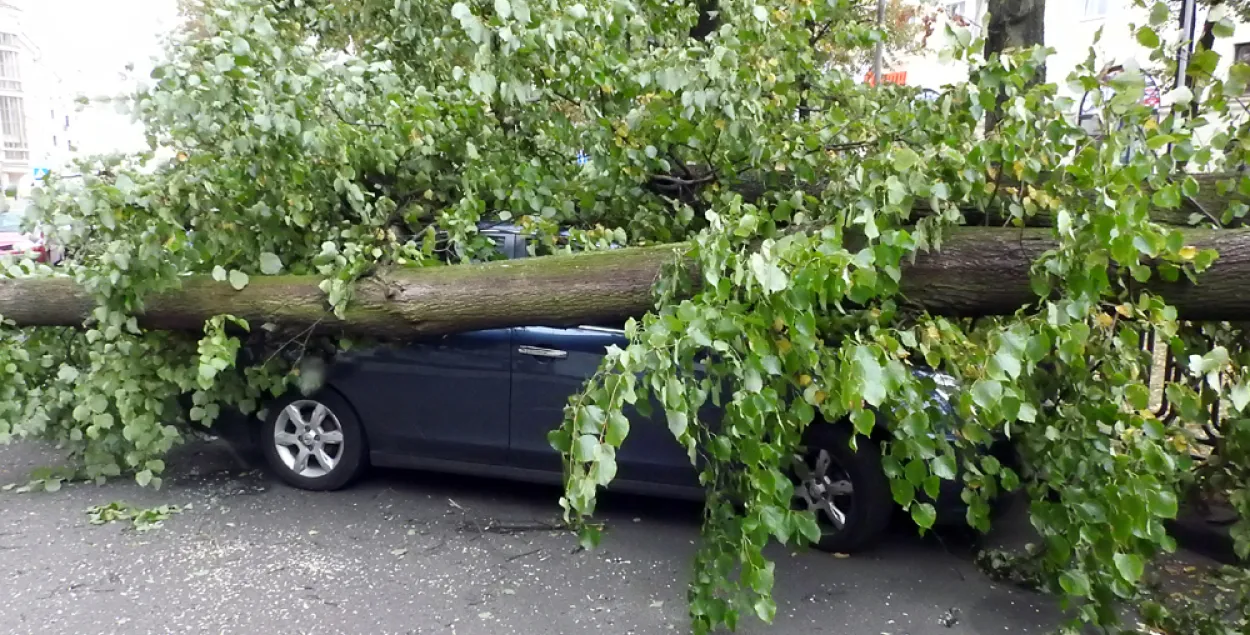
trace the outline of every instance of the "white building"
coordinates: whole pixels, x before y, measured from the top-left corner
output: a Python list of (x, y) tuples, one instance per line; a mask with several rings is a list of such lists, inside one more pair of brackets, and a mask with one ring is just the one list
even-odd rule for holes
[[(1149, 24), (1149, 10), (1135, 7), (1132, 0), (1047, 0), (1044, 30), (1045, 44), (1056, 52), (1047, 61), (1047, 81), (1056, 84), (1062, 93), (1079, 100), (1081, 95), (1071, 93), (1066, 81), (1070, 73), (1087, 58), (1091, 45), (1095, 48), (1099, 67), (1122, 64), (1133, 58), (1144, 67), (1148, 64), (1147, 50), (1136, 41), (1131, 25)], [(967, 81), (967, 67), (963, 64), (939, 60), (939, 52), (948, 41), (944, 34), (946, 25), (951, 22), (964, 23), (976, 35), (983, 35), (987, 0), (941, 0), (939, 16), (926, 47), (916, 54), (900, 56), (883, 70), (894, 73), (899, 82), (937, 90), (946, 85)], [(1220, 73), (1225, 72), (1234, 57), (1250, 62), (1250, 26), (1239, 24), (1231, 38), (1216, 39), (1215, 50), (1221, 57)], [(1180, 29), (1173, 16), (1166, 28), (1160, 30), (1161, 37), (1177, 41)], [(1200, 36), (1208, 9), (1198, 6), (1196, 37)], [(1160, 77), (1158, 88), (1164, 91), (1172, 87), (1172, 78)], [(1102, 32), (1098, 45), (1094, 44), (1095, 34), (1101, 28)]]
[(44, 65), (42, 50), (29, 35), (29, 15), (25, 11), (24, 0), (0, 0), (0, 144), (0, 191), (21, 196), (26, 195), (44, 171), (64, 166), (74, 152), (73, 125), (73, 108), (64, 95), (59, 77)]

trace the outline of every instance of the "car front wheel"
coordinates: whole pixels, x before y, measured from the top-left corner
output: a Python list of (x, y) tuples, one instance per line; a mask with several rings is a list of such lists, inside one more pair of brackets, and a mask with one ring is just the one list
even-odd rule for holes
[(365, 464), (366, 444), (360, 423), (346, 402), (334, 393), (323, 391), (311, 397), (296, 396), (280, 400), (270, 406), (260, 439), (268, 464), (278, 477), (292, 486), (309, 490), (334, 490), (344, 487), (360, 473)]
[(890, 522), (893, 506), (888, 480), (883, 471), (877, 443), (861, 436), (854, 451), (849, 445), (852, 433), (845, 426), (817, 425), (810, 429), (805, 447), (795, 459), (793, 472), (795, 509), (812, 511), (821, 530), (821, 539), (813, 545), (822, 551), (848, 553), (869, 548), (879, 539)]

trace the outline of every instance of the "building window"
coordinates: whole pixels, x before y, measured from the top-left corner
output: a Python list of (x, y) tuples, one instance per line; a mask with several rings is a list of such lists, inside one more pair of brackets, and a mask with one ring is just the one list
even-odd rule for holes
[(1106, 16), (1108, 9), (1109, 0), (1084, 0), (1084, 18), (1096, 18)]
[(947, 15), (952, 17), (957, 16), (964, 16), (966, 9), (966, 1), (959, 1), (957, 2), (947, 2), (944, 7)]
[(20, 97), (0, 95), (0, 139), (3, 143), (3, 159), (13, 161), (24, 161), (29, 159), (23, 102)]
[(0, 49), (0, 90), (6, 90), (17, 91), (21, 89), (19, 59), (18, 52), (14, 50)]
[(16, 35), (11, 33), (0, 32), (0, 46), (11, 46), (16, 47), (18, 44)]
[(1234, 58), (1234, 62), (1236, 62), (1250, 65), (1250, 42), (1235, 44)]

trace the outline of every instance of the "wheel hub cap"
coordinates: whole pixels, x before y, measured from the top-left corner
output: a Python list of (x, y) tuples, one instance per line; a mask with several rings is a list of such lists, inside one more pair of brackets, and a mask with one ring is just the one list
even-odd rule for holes
[(333, 412), (323, 404), (314, 400), (300, 400), (291, 403), (280, 412), (274, 427), (274, 443), (278, 456), (287, 467), (298, 475), (310, 478), (325, 476), (335, 468), (343, 454), (344, 439), (342, 426)]
[(853, 494), (853, 487), (849, 479), (837, 473), (841, 471), (832, 466), (832, 459), (826, 450), (820, 450), (814, 459), (808, 458), (796, 457), (795, 471), (799, 480), (795, 488), (795, 498), (799, 508), (811, 511), (816, 515), (818, 520), (830, 524), (836, 529), (841, 529), (846, 523), (846, 499)]

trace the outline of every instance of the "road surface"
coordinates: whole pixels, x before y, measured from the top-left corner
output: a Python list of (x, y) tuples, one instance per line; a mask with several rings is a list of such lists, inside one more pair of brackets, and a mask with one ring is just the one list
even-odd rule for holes
[[(578, 552), (574, 535), (545, 528), (558, 512), (557, 489), (425, 473), (375, 472), (345, 492), (309, 493), (292, 489), (244, 467), (218, 442), (184, 447), (170, 464), (178, 466), (161, 491), (145, 490), (126, 480), (103, 485), (68, 485), (56, 493), (0, 493), (0, 634), (205, 633), (322, 634), (339, 633), (496, 635), (662, 634), (688, 632), (684, 587), (699, 531), (699, 505), (625, 496), (606, 497), (599, 516), (608, 526), (600, 549)], [(845, 635), (1023, 635), (1046, 633), (1062, 619), (1052, 599), (989, 581), (972, 566), (967, 547), (924, 540), (902, 527), (874, 552), (848, 558), (776, 547), (778, 615), (772, 627), (744, 618), (739, 633), (783, 635), (822, 633)], [(144, 506), (167, 504), (191, 506), (155, 530), (141, 534), (123, 524), (89, 525), (86, 508), (120, 500)], [(0, 485), (24, 482), (32, 468), (57, 464), (57, 455), (45, 446), (25, 443), (0, 448)]]

